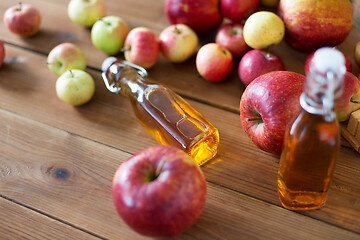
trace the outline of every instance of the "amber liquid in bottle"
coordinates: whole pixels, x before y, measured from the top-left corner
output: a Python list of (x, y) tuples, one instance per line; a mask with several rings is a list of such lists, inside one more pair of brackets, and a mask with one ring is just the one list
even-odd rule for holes
[(280, 200), (284, 207), (295, 210), (307, 210), (320, 208), (325, 204), (327, 197), (327, 193), (335, 163), (337, 158), (340, 140), (338, 123), (335, 118), (333, 121), (328, 121), (321, 115), (312, 114), (302, 110), (289, 129), (286, 136), (284, 149), (281, 158), (278, 179), (278, 188)]
[[(178, 95), (168, 88), (162, 85), (146, 82), (143, 77), (139, 75), (135, 69), (125, 65), (121, 65), (115, 74), (109, 70), (105, 74), (106, 78), (117, 85), (123, 95), (128, 97), (133, 107), (136, 117), (146, 130), (161, 144), (174, 146), (183, 150), (195, 160), (200, 166), (216, 155), (219, 141), (219, 134), (217, 129), (188, 103)], [(114, 62), (115, 65), (120, 62)]]
[(342, 89), (342, 82), (343, 76), (346, 70), (344, 57), (341, 52), (332, 48), (321, 48), (315, 52), (314, 58), (311, 63), (310, 72), (307, 77), (302, 95), (300, 97), (301, 110), (295, 119), (289, 123), (285, 134), (284, 147), (281, 155), (278, 176), (278, 189), (280, 201), (285, 208), (296, 210), (308, 210), (321, 208), (326, 202), (330, 183), (338, 155), (340, 144), (340, 138), (339, 127), (334, 110), (335, 102), (341, 95)]

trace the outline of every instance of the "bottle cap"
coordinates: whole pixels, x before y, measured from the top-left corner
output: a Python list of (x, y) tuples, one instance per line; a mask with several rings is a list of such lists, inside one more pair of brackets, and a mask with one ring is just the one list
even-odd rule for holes
[(116, 61), (117, 61), (117, 58), (115, 57), (109, 57), (105, 59), (102, 64), (101, 68), (102, 72), (106, 72), (109, 67)]
[(345, 58), (343, 54), (338, 50), (334, 48), (328, 47), (324, 47), (319, 49), (315, 52), (314, 57), (312, 63), (315, 71), (319, 72), (320, 73), (335, 72), (336, 73), (340, 71), (341, 72), (345, 71)]

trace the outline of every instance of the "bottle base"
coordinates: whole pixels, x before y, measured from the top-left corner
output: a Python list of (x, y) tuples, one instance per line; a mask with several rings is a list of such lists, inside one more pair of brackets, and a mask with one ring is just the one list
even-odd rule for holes
[(217, 154), (217, 150), (219, 141), (218, 131), (214, 133), (209, 135), (203, 138), (198, 142), (192, 146), (190, 148), (187, 152), (190, 156), (194, 159), (198, 166), (202, 165), (212, 158)]
[(291, 210), (300, 211), (313, 210), (322, 208), (325, 205), (327, 197), (327, 192), (302, 191), (294, 191), (287, 188), (285, 184), (280, 180), (278, 182), (278, 189), (280, 201), (283, 207)]

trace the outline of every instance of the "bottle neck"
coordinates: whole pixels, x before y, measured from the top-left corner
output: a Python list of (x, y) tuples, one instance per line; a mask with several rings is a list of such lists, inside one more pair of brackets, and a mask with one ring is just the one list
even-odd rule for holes
[(335, 119), (336, 115), (334, 111), (334, 102), (341, 96), (342, 90), (342, 75), (334, 73), (330, 71), (325, 73), (320, 73), (313, 70), (308, 74), (305, 86), (304, 91), (300, 98), (300, 104), (303, 109), (309, 113), (319, 115), (323, 115), (327, 121), (332, 121)]
[(146, 85), (143, 80), (143, 77), (139, 74), (137, 70), (130, 66), (114, 63), (110, 67), (106, 75), (108, 81), (111, 88), (117, 90), (113, 92), (119, 93), (119, 92), (123, 95), (128, 97), (132, 96), (137, 97), (143, 95), (141, 94), (144, 90), (144, 86)]
[(129, 97), (132, 96), (136, 95), (137, 96), (142, 95), (139, 93), (143, 92), (143, 79), (137, 72), (137, 71), (129, 67), (125, 67), (123, 70), (117, 77), (121, 90), (122, 95)]

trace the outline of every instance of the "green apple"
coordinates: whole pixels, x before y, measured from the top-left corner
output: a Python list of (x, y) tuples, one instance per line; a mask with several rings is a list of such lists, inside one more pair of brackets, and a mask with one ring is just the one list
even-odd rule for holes
[(86, 66), (86, 60), (84, 55), (80, 48), (75, 45), (71, 43), (62, 43), (53, 48), (49, 53), (47, 60), (47, 64), (50, 71), (54, 73), (58, 76), (62, 75), (65, 72), (70, 69), (76, 69), (85, 70)]
[(91, 75), (86, 72), (82, 70), (72, 69), (74, 70), (69, 70), (64, 73), (57, 79), (56, 84), (56, 92), (58, 97), (63, 101), (71, 105), (77, 106), (82, 105), (86, 103), (93, 97), (95, 90), (95, 83)]
[(106, 16), (96, 21), (91, 30), (91, 40), (94, 46), (104, 52), (108, 54), (113, 55), (119, 52), (122, 48), (124, 44), (125, 39), (130, 30), (128, 24), (121, 18), (117, 16)]
[(106, 7), (105, 0), (71, 0), (68, 5), (68, 15), (72, 21), (76, 23), (85, 27), (91, 27), (97, 20), (98, 19), (104, 17), (106, 13)]

